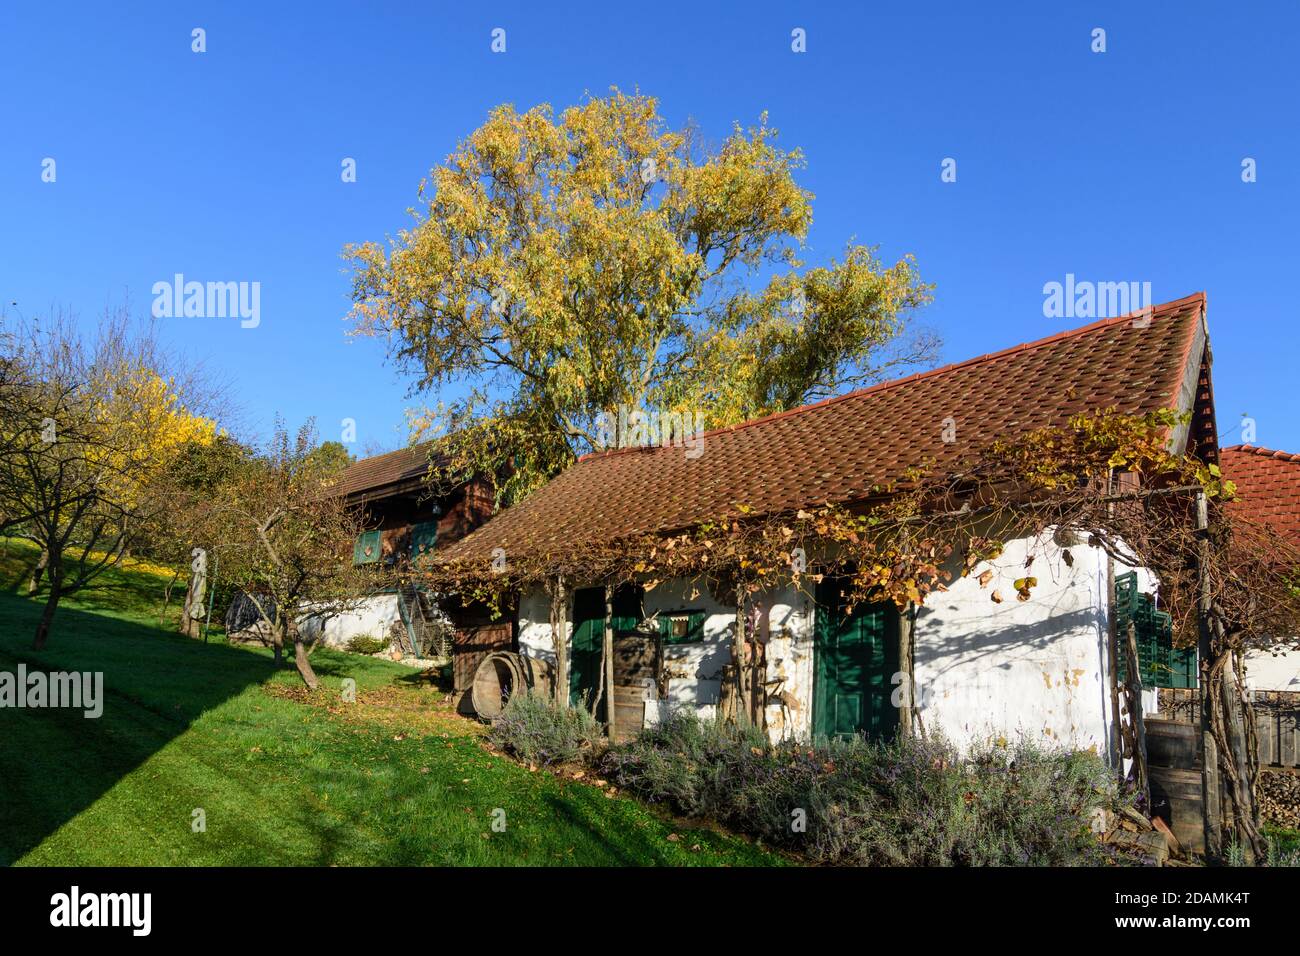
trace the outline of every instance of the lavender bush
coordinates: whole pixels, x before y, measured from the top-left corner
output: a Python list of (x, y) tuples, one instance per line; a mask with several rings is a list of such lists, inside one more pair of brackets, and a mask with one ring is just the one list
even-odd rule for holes
[(992, 742), (960, 755), (945, 739), (904, 739), (881, 745), (857, 738), (810, 745), (770, 744), (761, 730), (703, 721), (681, 713), (628, 744), (611, 748), (600, 759), (601, 772), (622, 788), (688, 816), (712, 819), (818, 862), (863, 865), (1065, 865), (1101, 862), (1103, 853), (1088, 827), (1093, 807), (1113, 805), (1118, 797), (1108, 771), (1095, 754), (1042, 748), (1027, 742)]

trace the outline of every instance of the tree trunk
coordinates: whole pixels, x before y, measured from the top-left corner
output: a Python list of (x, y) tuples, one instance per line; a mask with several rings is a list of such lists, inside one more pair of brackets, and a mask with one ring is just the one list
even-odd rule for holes
[(1225, 773), (1233, 815), (1234, 836), (1247, 865), (1255, 865), (1267, 857), (1267, 845), (1260, 830), (1258, 808), (1255, 801), (1254, 786), (1257, 770), (1247, 736), (1246, 723), (1254, 718), (1251, 708), (1243, 695), (1232, 660), (1234, 652), (1224, 651), (1221, 665), (1218, 661), (1214, 669), (1217, 686), (1214, 690), (1221, 717), (1216, 723), (1222, 745), (1219, 749), (1220, 765)]
[(1211, 544), (1209, 537), (1208, 500), (1204, 493), (1198, 493), (1196, 500), (1198, 588), (1199, 592), (1198, 609), (1199, 719), (1201, 735), (1203, 824), (1206, 860), (1212, 863), (1222, 863), (1222, 813), (1220, 805), (1221, 782), (1215, 728), (1216, 696), (1214, 688), (1217, 677), (1213, 664), (1216, 654), (1213, 629), (1211, 625), (1212, 589), (1210, 576)]
[(179, 578), (180, 572), (178, 569), (165, 589), (164, 596), (159, 616), (159, 628), (163, 627), (165, 623), (165, 616), (170, 603), (170, 598), (175, 584)]
[(306, 646), (295, 627), (293, 641), (295, 653), (295, 663), (299, 674), (310, 691), (314, 691), (319, 687), (319, 679), (311, 666)]
[(1225, 634), (1223, 620), (1214, 604), (1209, 573), (1212, 545), (1209, 530), (1209, 502), (1204, 492), (1197, 495), (1198, 564), (1200, 591), (1199, 621), (1200, 627), (1199, 643), (1201, 686), (1201, 718), (1203, 741), (1203, 801), (1205, 809), (1206, 856), (1210, 862), (1222, 862), (1224, 855), (1225, 814), (1217, 811), (1220, 790), (1225, 788), (1231, 805), (1235, 840), (1248, 866), (1257, 864), (1267, 856), (1267, 845), (1260, 829), (1259, 811), (1254, 791), (1258, 768), (1258, 754), (1253, 742), (1253, 711), (1243, 693), (1239, 674), (1233, 663), (1238, 636)]
[(49, 564), (49, 553), (47, 549), (42, 549), (37, 564), (33, 567), (27, 588), (27, 593), (29, 596), (35, 594), (39, 588), (41, 580)]
[(178, 626), (178, 632), (188, 637), (193, 637), (193, 622), (190, 611), (192, 605), (193, 591), (193, 577), (191, 577), (188, 583), (185, 597), (183, 603)]
[(276, 620), (272, 626), (272, 636), (273, 662), (277, 668), (283, 666), (284, 660), (285, 626), (281, 618), (277, 609), (276, 616)]
[(50, 590), (37, 627), (33, 644), (33, 650), (38, 651), (42, 650), (47, 643), (52, 623), (62, 592), (62, 566), (60, 561), (50, 568)]

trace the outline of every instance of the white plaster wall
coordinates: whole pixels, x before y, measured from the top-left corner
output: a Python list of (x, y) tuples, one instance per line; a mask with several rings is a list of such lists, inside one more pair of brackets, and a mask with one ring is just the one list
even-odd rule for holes
[(731, 647), (735, 626), (735, 609), (720, 603), (702, 584), (679, 579), (664, 582), (645, 593), (645, 610), (647, 618), (682, 611), (704, 611), (706, 615), (703, 628), (704, 638), (701, 642), (663, 646), (663, 672), (667, 679), (667, 694), (657, 705), (647, 701), (645, 722), (652, 724), (665, 717), (674, 708), (690, 708), (704, 720), (716, 716), (721, 689), (721, 671), (731, 660)]
[(775, 740), (787, 738), (806, 739), (811, 735), (814, 669), (814, 643), (815, 604), (811, 581), (804, 580), (802, 589), (791, 583), (761, 596), (757, 635), (766, 645), (767, 676), (769, 680), (780, 680), (781, 684), (771, 687), (771, 696), (777, 698), (768, 704), (766, 718), (770, 736)]
[[(1107, 753), (1111, 734), (1111, 707), (1109, 695), (1107, 563), (1104, 553), (1083, 543), (1070, 548), (1073, 566), (1065, 564), (1060, 548), (1047, 536), (1010, 542), (1002, 556), (931, 597), (926, 607), (918, 608), (914, 638), (915, 672), (921, 717), (928, 730), (940, 730), (962, 749), (981, 739), (1024, 735), (1046, 745), (1061, 745)], [(781, 681), (766, 715), (772, 738), (808, 739), (812, 726), (815, 606), (809, 581), (801, 591), (791, 583), (762, 596), (756, 632), (766, 645), (768, 679)], [(691, 707), (703, 718), (715, 713), (721, 669), (729, 662), (735, 614), (701, 586), (679, 579), (663, 583), (645, 594), (646, 613), (705, 610), (705, 639), (698, 644), (666, 646), (664, 665), (669, 677), (667, 699), (647, 705), (647, 723), (653, 723), (674, 707)], [(521, 653), (554, 662), (547, 594), (540, 587), (521, 599), (519, 633)], [(1029, 601), (1018, 602), (1012, 581), (1029, 574), (1039, 578)], [(995, 575), (986, 587), (979, 586), (978, 575), (987, 568)], [(1138, 586), (1149, 590), (1154, 582), (1142, 571)], [(1028, 570), (1023, 566), (1031, 550), (1036, 558)], [(990, 599), (996, 589), (1004, 600), (999, 604)]]
[[(550, 625), (550, 599), (544, 588), (538, 587), (522, 596), (519, 609), (518, 634), (520, 653), (526, 656), (547, 661), (553, 666), (556, 660)], [(572, 634), (572, 625), (570, 621), (566, 630), (566, 641)]]
[[(366, 598), (347, 610), (324, 619), (322, 640), (325, 646), (343, 648), (354, 636), (369, 636), (387, 640), (393, 626), (403, 627), (395, 594), (377, 594)], [(299, 625), (305, 636), (314, 641), (321, 633), (321, 618), (314, 616), (309, 609), (299, 620)]]
[(1273, 654), (1262, 651), (1247, 653), (1246, 662), (1246, 685), (1253, 690), (1300, 692), (1300, 651), (1292, 651)]
[[(1107, 561), (1103, 552), (1083, 544), (1071, 547), (1072, 566), (1063, 561), (1062, 550), (1046, 535), (1010, 542), (997, 560), (983, 564), (970, 576), (955, 581), (947, 592), (931, 594), (925, 607), (917, 609), (914, 656), (917, 691), (922, 697), (920, 713), (928, 731), (939, 729), (962, 749), (987, 738), (1023, 736), (1043, 744), (1108, 752), (1111, 728), (1107, 643), (1108, 639)], [(1013, 581), (1030, 574), (1039, 580), (1028, 601), (1018, 601)], [(987, 568), (995, 577), (983, 588), (978, 577)], [(997, 604), (990, 598), (996, 589), (1004, 600)], [(1031, 568), (1024, 568), (1029, 553), (1036, 555)]]

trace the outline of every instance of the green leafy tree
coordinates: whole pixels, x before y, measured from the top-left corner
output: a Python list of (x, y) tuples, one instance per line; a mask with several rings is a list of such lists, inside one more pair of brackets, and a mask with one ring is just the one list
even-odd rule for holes
[(313, 467), (317, 468), (323, 480), (337, 477), (355, 460), (353, 455), (348, 451), (345, 445), (337, 441), (327, 441), (322, 443), (310, 452), (308, 457)]
[(850, 244), (840, 258), (814, 268), (799, 259), (812, 219), (812, 196), (795, 182), (802, 154), (781, 149), (765, 115), (755, 129), (736, 128), (718, 146), (707, 148), (694, 128), (668, 129), (653, 98), (616, 92), (555, 114), (546, 104), (522, 113), (509, 105), (498, 107), (421, 186), (416, 222), (387, 245), (373, 242), (346, 247), (354, 272), (352, 317), (358, 332), (392, 337), (398, 363), (416, 375), (414, 389), (439, 400), (415, 416), (414, 426), (441, 436), (453, 467), (503, 476), (498, 497), (516, 500), (568, 465), (577, 455), (605, 443), (601, 423), (616, 409), (686, 412), (691, 423), (715, 428), (881, 379), (887, 370), (930, 360), (937, 342), (909, 327), (911, 312), (929, 297), (909, 256), (885, 267), (872, 248)]
[(260, 616), (258, 630), (281, 664), (286, 647), (293, 646), (295, 667), (310, 690), (319, 685), (310, 663), (313, 637), (300, 626), (313, 618), (318, 622), (353, 607), (381, 582), (375, 568), (358, 568), (353, 561), (353, 546), (361, 527), (358, 514), (331, 487), (331, 478), (321, 473), (315, 429), (309, 422), (293, 434), (279, 421), (268, 447), (253, 455), (226, 459), (220, 468), (221, 478), (212, 490), (196, 489), (187, 508), (176, 510), (185, 522), (178, 530), (179, 536), (201, 549), (205, 560), (217, 559), (225, 580), (239, 583), (252, 600)]
[(31, 577), (29, 593), (37, 593), (43, 582), (48, 591), (33, 643), (35, 650), (45, 647), (61, 598), (96, 585), (100, 576), (155, 529), (167, 504), (156, 488), (184, 446), (212, 441), (218, 429), (214, 419), (195, 410), (210, 398), (201, 382), (158, 346), (152, 326), (134, 327), (125, 309), (107, 314), (93, 335), (82, 335), (71, 316), (55, 314), (42, 321), (21, 322), (4, 331), (13, 348), (0, 369), (0, 401), (6, 408), (0, 423), (0, 528), (32, 541), (41, 551)]

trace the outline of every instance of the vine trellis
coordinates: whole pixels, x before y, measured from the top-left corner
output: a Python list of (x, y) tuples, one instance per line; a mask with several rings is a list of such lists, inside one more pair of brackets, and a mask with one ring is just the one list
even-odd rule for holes
[[(737, 653), (742, 652), (744, 609), (757, 594), (790, 581), (802, 588), (830, 573), (845, 577), (849, 604), (888, 600), (902, 608), (921, 605), (958, 578), (975, 575), (985, 587), (993, 575), (980, 566), (1001, 556), (1006, 542), (1026, 538), (1053, 541), (1062, 561), (1073, 564), (1072, 548), (1097, 547), (1123, 566), (1150, 568), (1160, 582), (1160, 603), (1173, 617), (1176, 646), (1198, 646), (1210, 787), (1221, 772), (1231, 799), (1235, 838), (1250, 857), (1260, 858), (1265, 851), (1252, 790), (1258, 764), (1242, 674), (1243, 653), (1250, 649), (1300, 648), (1300, 554), (1273, 535), (1221, 507), (1236, 491), (1215, 464), (1170, 450), (1170, 440), (1187, 418), (1167, 409), (1137, 416), (1110, 409), (1072, 416), (1066, 423), (1038, 428), (1014, 439), (991, 442), (946, 469), (924, 461), (895, 480), (874, 485), (854, 504), (827, 503), (782, 513), (763, 512), (760, 503), (738, 502), (727, 512), (686, 528), (624, 536), (602, 542), (570, 542), (561, 550), (508, 554), (504, 569), (488, 560), (436, 561), (424, 574), (440, 592), (502, 612), (518, 594), (542, 586), (552, 595), (552, 628), (564, 633), (567, 593), (575, 586), (639, 583), (648, 590), (669, 579), (689, 579), (733, 600), (737, 608)], [(1037, 581), (1032, 550), (1012, 595), (990, 590), (989, 601), (1031, 601)], [(1222, 826), (1207, 825), (1210, 855), (1222, 852)]]

